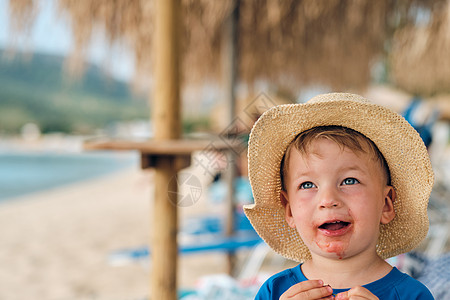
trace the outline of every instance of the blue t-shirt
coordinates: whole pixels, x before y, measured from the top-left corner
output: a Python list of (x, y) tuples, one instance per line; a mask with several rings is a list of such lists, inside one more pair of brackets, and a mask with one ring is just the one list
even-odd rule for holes
[[(423, 284), (406, 274), (401, 272), (395, 267), (385, 276), (378, 280), (363, 286), (369, 290), (381, 300), (412, 300), (416, 299), (425, 300), (432, 300), (434, 299), (431, 293)], [(301, 271), (301, 264), (293, 268), (285, 270), (272, 276), (263, 284), (255, 298), (257, 300), (278, 299), (282, 294), (293, 285), (308, 280)], [(349, 289), (334, 289), (332, 294), (336, 294), (347, 291)]]

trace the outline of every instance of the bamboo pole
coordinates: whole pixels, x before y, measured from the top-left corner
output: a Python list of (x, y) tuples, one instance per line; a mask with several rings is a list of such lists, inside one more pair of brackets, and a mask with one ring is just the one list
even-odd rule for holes
[[(155, 54), (155, 86), (152, 118), (154, 126), (154, 140), (178, 139), (181, 134), (180, 94), (179, 49), (179, 21), (180, 5), (179, 0), (156, 0)], [(160, 156), (156, 162), (154, 181), (155, 188), (152, 224), (152, 244), (151, 299), (164, 300), (177, 300), (177, 243), (176, 239), (178, 223), (177, 216), (177, 207), (170, 201), (168, 192), (177, 192), (176, 180), (171, 180), (177, 173), (175, 162), (175, 156)]]

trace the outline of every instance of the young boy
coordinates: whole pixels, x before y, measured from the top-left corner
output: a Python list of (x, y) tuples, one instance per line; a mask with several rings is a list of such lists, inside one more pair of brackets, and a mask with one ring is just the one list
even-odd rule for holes
[(317, 96), (305, 104), (283, 105), (275, 107), (261, 116), (252, 129), (249, 144), (249, 176), (256, 204), (244, 207), (246, 214), (259, 235), (278, 253), (302, 264), (274, 275), (265, 282), (258, 293), (255, 299), (433, 299), (432, 295), (424, 285), (388, 264), (384, 259), (412, 250), (423, 240), (428, 230), (427, 204), (433, 183), (433, 174), (427, 151), (418, 133), (397, 113), (369, 102), (358, 95), (336, 93)]

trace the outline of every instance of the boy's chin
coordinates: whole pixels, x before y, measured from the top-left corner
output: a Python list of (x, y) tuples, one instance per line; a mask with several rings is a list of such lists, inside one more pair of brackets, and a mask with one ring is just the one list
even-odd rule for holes
[(318, 254), (324, 257), (332, 259), (344, 259), (346, 256), (349, 243), (345, 241), (320, 241), (315, 242), (318, 248)]
[(321, 252), (323, 253), (317, 254), (323, 258), (330, 260), (337, 260), (342, 261), (346, 259), (347, 257), (348, 256), (344, 253), (327, 253)]

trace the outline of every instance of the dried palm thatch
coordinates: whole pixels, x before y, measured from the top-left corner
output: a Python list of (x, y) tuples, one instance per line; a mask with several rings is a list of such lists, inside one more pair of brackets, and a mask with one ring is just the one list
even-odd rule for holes
[(433, 6), (430, 11), (425, 10), (421, 12), (426, 18), (429, 13), (429, 20), (425, 20), (414, 26), (412, 24), (398, 31), (395, 35), (393, 41), (393, 50), (391, 54), (392, 75), (397, 85), (402, 88), (412, 93), (425, 96), (429, 96), (437, 93), (450, 92), (450, 2), (442, 2)]
[[(395, 49), (400, 57), (394, 58), (398, 62), (411, 59), (400, 56), (405, 47), (410, 47), (419, 37), (403, 38), (414, 29), (414, 21), (421, 8), (429, 9), (447, 0), (389, 0), (367, 1), (325, 0), (226, 0), (219, 1), (197, 0), (181, 0), (183, 12), (182, 44), (184, 59), (184, 79), (188, 84), (206, 79), (220, 80), (220, 61), (223, 23), (237, 5), (239, 12), (238, 35), (237, 45), (238, 53), (239, 79), (248, 83), (264, 80), (298, 88), (305, 84), (312, 83), (327, 85), (335, 89), (360, 89), (370, 82), (372, 64), (386, 55), (386, 42), (397, 28), (404, 28), (404, 33), (396, 35)], [(72, 25), (75, 47), (72, 57), (72, 66), (79, 66), (94, 29), (99, 26), (103, 28), (110, 43), (118, 41), (126, 42), (134, 51), (138, 78), (146, 78), (151, 74), (152, 60), (153, 15), (157, 13), (152, 0), (57, 0), (59, 10), (68, 17)], [(36, 0), (10, 0), (12, 20), (30, 20), (30, 12), (35, 11)], [(396, 66), (403, 63), (393, 63), (393, 68), (399, 83), (404, 85), (412, 79), (401, 74)], [(436, 16), (434, 25), (444, 32), (449, 31), (449, 26), (442, 23), (443, 17)], [(432, 45), (441, 49), (445, 47), (435, 33), (429, 33)], [(414, 63), (408, 64), (414, 68)]]
[(11, 15), (10, 22), (12, 30), (15, 32), (25, 31), (30, 28), (30, 26), (34, 20), (36, 10), (34, 6), (33, 0), (13, 0), (15, 1), (10, 1), (9, 5), (10, 15)]

